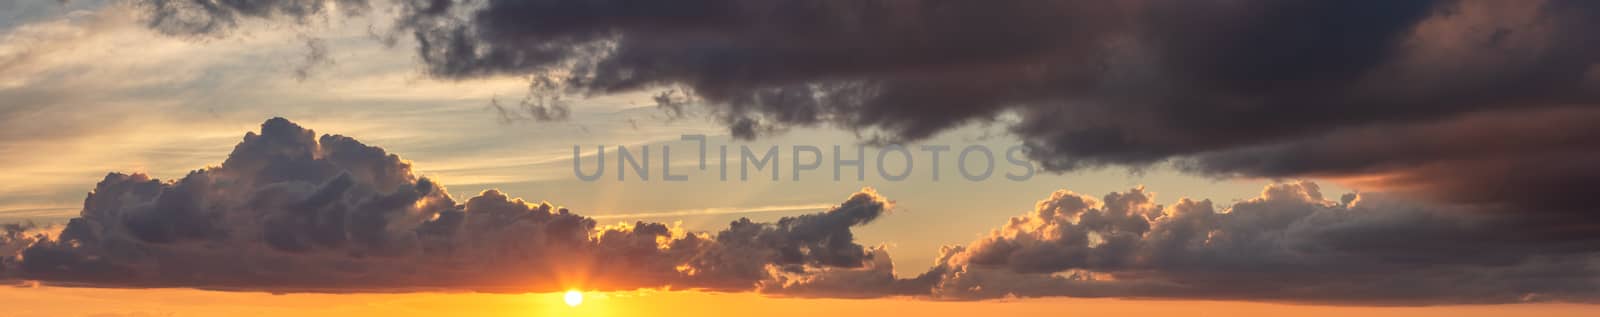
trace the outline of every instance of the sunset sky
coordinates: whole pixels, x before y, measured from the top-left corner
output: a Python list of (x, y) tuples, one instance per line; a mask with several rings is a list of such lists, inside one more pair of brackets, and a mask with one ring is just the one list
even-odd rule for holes
[[(1600, 220), (1600, 140), (1600, 5), (1587, 1), (866, 1), (688, 0), (680, 1), (484, 0), (0, 0), (0, 225), (0, 285), (0, 312), (3, 316), (633, 316), (649, 314), (719, 316), (1116, 314), (1134, 316), (1593, 316), (1600, 309)], [(740, 181), (739, 149), (776, 149), (776, 171), (761, 168)], [(985, 167), (957, 160), (969, 146), (993, 151), (993, 174), (971, 181), (963, 174)], [(701, 168), (693, 135), (704, 135), (710, 156), (725, 145), (730, 161)], [(617, 147), (648, 156), (648, 181), (618, 161)], [(580, 179), (598, 161), (606, 163), (598, 181)], [(836, 166), (834, 156), (859, 156), (862, 166)], [(664, 180), (665, 157), (684, 181)], [(562, 303), (569, 289), (583, 294), (582, 304)]]

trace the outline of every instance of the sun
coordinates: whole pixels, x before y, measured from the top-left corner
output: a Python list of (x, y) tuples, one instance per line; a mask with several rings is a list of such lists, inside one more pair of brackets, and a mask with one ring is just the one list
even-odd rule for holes
[(581, 304), (584, 300), (582, 292), (575, 290), (568, 290), (565, 294), (563, 300), (568, 306), (575, 307)]

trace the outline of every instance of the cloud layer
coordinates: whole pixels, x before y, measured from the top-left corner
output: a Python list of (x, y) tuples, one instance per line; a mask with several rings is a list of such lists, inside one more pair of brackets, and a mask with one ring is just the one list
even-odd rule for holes
[(1335, 202), (1323, 197), (1316, 183), (1270, 184), (1259, 196), (1219, 209), (1209, 200), (1180, 199), (1174, 205), (1160, 206), (1144, 188), (1107, 194), (1101, 199), (1062, 190), (1039, 202), (1033, 212), (1015, 218), (986, 237), (965, 246), (947, 248), (933, 273), (943, 276), (931, 290), (936, 296), (990, 298), (1009, 296), (1171, 297), (1379, 304), (1460, 303), (1497, 303), (1550, 300), (1592, 302), (1600, 297), (1600, 255), (1592, 247), (1594, 238), (1553, 241), (1528, 240), (1506, 216), (1474, 214), (1468, 210), (1417, 204), (1375, 194), (1350, 194)]
[[(1600, 186), (1596, 59), (1600, 52), (1592, 38), (1600, 7), (1588, 1), (1241, 1), (1007, 2), (865, 1), (820, 3), (783, 1), (401, 1), (392, 32), (409, 35), (428, 74), (442, 79), (529, 76), (535, 94), (516, 106), (534, 119), (559, 119), (571, 111), (555, 95), (673, 89), (708, 109), (738, 137), (754, 137), (792, 126), (832, 125), (892, 141), (918, 140), (970, 122), (1000, 122), (1031, 148), (1030, 156), (1054, 171), (1170, 163), (1187, 172), (1220, 177), (1327, 178), (1404, 197), (1364, 194), (1329, 200), (1310, 182), (1270, 186), (1259, 197), (1226, 207), (1186, 199), (1164, 207), (1142, 188), (1095, 198), (1063, 191), (971, 245), (947, 248), (929, 272), (913, 277), (896, 277), (886, 250), (856, 244), (850, 230), (880, 217), (889, 204), (866, 190), (827, 212), (762, 223), (740, 221), (717, 233), (690, 233), (655, 222), (606, 227), (570, 211), (489, 191), (461, 201), (433, 181), (413, 175), (407, 161), (344, 136), (317, 135), (284, 120), (272, 120), (241, 142), (227, 161), (166, 182), (143, 175), (110, 174), (86, 198), (81, 216), (57, 231), (9, 225), (0, 241), (0, 270), (6, 279), (37, 279), (52, 283), (128, 287), (166, 286), (276, 291), (555, 290), (578, 284), (610, 289), (677, 287), (856, 297), (908, 295), (958, 299), (1059, 295), (1246, 299), (1404, 304), (1595, 300), (1600, 214), (1588, 200)], [(247, 19), (284, 19), (300, 23), (332, 13), (372, 14), (369, 1), (206, 1), (132, 0), (152, 29), (177, 36), (220, 35)], [(677, 113), (685, 104), (665, 93), (663, 105)]]
[[(530, 77), (538, 102), (522, 104), (532, 114), (564, 113), (551, 94), (600, 94), (661, 89), (683, 92), (711, 110), (737, 137), (754, 137), (791, 126), (832, 125), (890, 141), (918, 140), (967, 123), (1001, 121), (1032, 149), (1031, 156), (1050, 170), (1174, 163), (1187, 172), (1220, 177), (1325, 177), (1442, 202), (1501, 206), (1505, 212), (1530, 213), (1552, 224), (1583, 223), (1591, 234), (1600, 220), (1586, 202), (1570, 199), (1595, 193), (1600, 170), (1595, 168), (1597, 128), (1588, 122), (1600, 114), (1599, 46), (1588, 40), (1599, 27), (1600, 7), (1589, 1), (1231, 1), (1222, 3), (1161, 0), (1102, 2), (851, 1), (842, 3), (779, 1), (723, 1), (442, 0), (400, 2), (392, 32), (412, 36), (427, 73), (439, 78)], [(194, 32), (212, 32), (242, 17), (306, 19), (337, 3), (339, 8), (366, 8), (366, 1), (270, 1), (185, 8), (172, 1), (147, 1), (153, 27), (167, 30), (171, 15), (197, 17), (202, 23), (176, 23)], [(663, 102), (670, 110), (681, 110), (681, 102)]]
[(117, 287), (177, 287), (277, 291), (398, 291), (422, 289), (520, 292), (564, 290), (568, 288), (619, 289), (666, 287), (749, 291), (774, 280), (774, 273), (801, 274), (828, 268), (858, 268), (872, 261), (872, 249), (855, 243), (850, 228), (869, 223), (886, 212), (889, 203), (868, 188), (825, 212), (783, 218), (773, 224), (738, 220), (719, 233), (691, 233), (656, 222), (602, 227), (594, 220), (545, 203), (532, 203), (490, 190), (459, 203), (441, 185), (412, 174), (410, 163), (382, 150), (339, 135), (320, 135), (281, 118), (264, 122), (259, 133), (248, 133), (221, 165), (197, 170), (178, 180), (161, 181), (142, 174), (108, 174), (85, 199), (83, 212), (57, 233), (25, 233), (27, 226), (8, 226), (3, 241), (5, 279), (31, 279), (60, 284)]
[(224, 162), (167, 182), (139, 174), (108, 174), (85, 199), (82, 214), (58, 230), (8, 224), (0, 235), (0, 280), (37, 280), (52, 284), (103, 287), (171, 287), (282, 292), (398, 292), (424, 290), (504, 292), (554, 291), (577, 287), (612, 290), (642, 288), (703, 289), (821, 297), (909, 296), (952, 300), (1046, 296), (1191, 298), (1404, 305), (1544, 301), (1595, 302), (1600, 299), (1600, 256), (1594, 236), (1553, 240), (1521, 229), (1525, 216), (1469, 210), (1478, 207), (1423, 204), (1376, 194), (1350, 194), (1332, 201), (1310, 182), (1269, 185), (1256, 197), (1219, 208), (1208, 200), (1181, 199), (1169, 206), (1156, 203), (1155, 195), (1140, 187), (1095, 198), (1062, 189), (975, 242), (945, 248), (930, 270), (916, 276), (897, 276), (887, 250), (858, 244), (851, 230), (883, 216), (893, 205), (868, 188), (825, 211), (763, 223), (742, 219), (715, 233), (692, 232), (650, 221), (601, 227), (595, 220), (546, 203), (531, 203), (492, 189), (460, 202), (429, 179), (413, 175), (409, 161), (341, 135), (317, 135), (285, 119), (272, 119), (244, 137)]

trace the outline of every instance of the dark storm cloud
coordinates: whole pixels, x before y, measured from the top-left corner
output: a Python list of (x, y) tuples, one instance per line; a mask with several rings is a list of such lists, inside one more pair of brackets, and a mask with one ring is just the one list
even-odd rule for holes
[[(660, 87), (683, 86), (696, 97), (713, 102), (733, 131), (745, 138), (769, 125), (839, 123), (851, 126), (882, 126), (917, 138), (970, 119), (994, 114), (998, 109), (985, 106), (1009, 91), (1028, 89), (1009, 83), (982, 84), (1035, 65), (1050, 52), (1069, 50), (1098, 38), (1095, 15), (1076, 12), (1109, 10), (1106, 4), (1054, 2), (944, 2), (941, 6), (917, 2), (680, 1), (674, 2), (492, 1), (452, 6), (454, 11), (414, 10), (441, 14), (414, 16), (420, 53), (431, 74), (452, 79), (490, 75), (533, 75), (559, 85), (561, 89), (590, 93), (606, 93)], [(926, 88), (940, 88), (944, 96), (923, 95)], [(925, 115), (926, 120), (902, 118)]]
[[(428, 74), (448, 79), (506, 76), (531, 77), (531, 97), (516, 107), (498, 107), (508, 120), (559, 120), (570, 110), (554, 96), (653, 90), (677, 91), (709, 109), (735, 136), (749, 138), (795, 126), (828, 125), (859, 131), (878, 141), (913, 141), (969, 123), (1002, 120), (1047, 169), (1061, 171), (1107, 166), (1141, 167), (1175, 161), (1184, 171), (1224, 177), (1384, 177), (1366, 184), (1442, 201), (1501, 205), (1514, 212), (1565, 213), (1562, 219), (1598, 223), (1586, 203), (1572, 200), (1600, 187), (1593, 137), (1596, 127), (1561, 122), (1566, 129), (1555, 130), (1521, 117), (1596, 117), (1600, 91), (1600, 47), (1589, 39), (1600, 26), (1600, 7), (1590, 1), (1176, 1), (854, 1), (832, 2), (759, 0), (617, 1), (551, 0), (402, 0), (393, 31), (412, 34)], [(271, 1), (215, 4), (188, 11), (206, 21), (233, 21), (240, 17), (304, 17), (322, 11), (329, 1)], [(1493, 126), (1503, 132), (1471, 149), (1433, 149), (1478, 134), (1470, 124)], [(152, 9), (190, 2), (146, 1)], [(681, 104), (666, 103), (665, 110), (681, 113)], [(1393, 131), (1405, 136), (1387, 140), (1380, 135)]]
[(1503, 211), (1524, 213), (1549, 220), (1594, 223), (1600, 215), (1586, 198), (1593, 194), (1600, 172), (1593, 162), (1600, 161), (1600, 131), (1600, 112), (1576, 107), (1514, 111), (1496, 111), (1465, 115), (1449, 120), (1408, 125), (1387, 125), (1360, 127), (1304, 139), (1198, 155), (1180, 162), (1180, 167), (1225, 176), (1254, 176), (1287, 177), (1307, 175), (1347, 178), (1349, 183), (1382, 188), (1448, 202), (1498, 206)]
[(260, 133), (248, 133), (221, 165), (197, 170), (178, 180), (161, 181), (142, 174), (108, 174), (86, 198), (81, 215), (57, 231), (10, 225), (0, 228), (0, 271), (4, 280), (33, 279), (55, 284), (115, 287), (177, 287), (277, 291), (399, 291), (417, 289), (496, 291), (550, 291), (582, 286), (600, 289), (659, 287), (752, 290), (777, 280), (776, 272), (801, 275), (830, 268), (858, 268), (873, 260), (871, 251), (855, 242), (850, 228), (870, 223), (888, 208), (887, 200), (866, 189), (829, 211), (760, 223), (742, 219), (717, 234), (684, 232), (655, 222), (599, 228), (594, 220), (545, 203), (530, 203), (491, 189), (459, 203), (440, 184), (413, 175), (409, 161), (340, 135), (320, 135), (280, 118), (263, 123)]

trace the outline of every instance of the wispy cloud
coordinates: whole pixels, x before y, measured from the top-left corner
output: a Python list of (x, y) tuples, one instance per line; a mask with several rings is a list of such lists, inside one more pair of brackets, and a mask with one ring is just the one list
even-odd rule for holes
[(54, 218), (63, 218), (75, 215), (75, 211), (82, 207), (62, 205), (64, 206), (0, 206), (0, 219), (31, 219)]
[(597, 219), (627, 219), (642, 218), (640, 219), (671, 217), (704, 216), (738, 214), (780, 212), (813, 212), (825, 210), (834, 206), (829, 204), (800, 204), (798, 205), (783, 205), (752, 207), (728, 207), (676, 210), (634, 213), (611, 214), (600, 212), (589, 217)]

